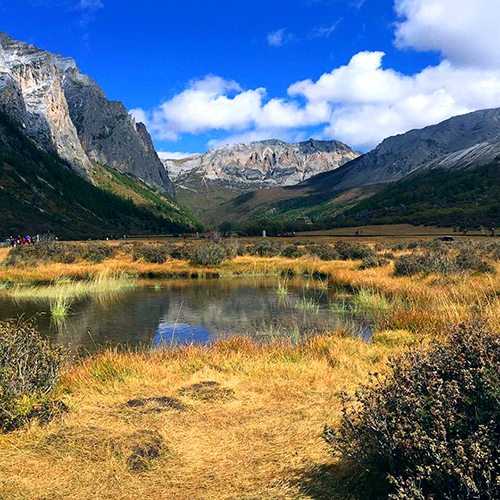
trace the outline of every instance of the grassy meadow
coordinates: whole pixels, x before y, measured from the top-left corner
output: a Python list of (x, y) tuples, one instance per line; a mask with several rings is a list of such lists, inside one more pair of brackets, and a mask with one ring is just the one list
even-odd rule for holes
[[(134, 285), (136, 279), (147, 277), (198, 277), (268, 275), (277, 277), (277, 294), (286, 295), (286, 276), (303, 275), (320, 279), (324, 286), (352, 296), (345, 314), (372, 314), (375, 326), (372, 342), (354, 338), (346, 328), (293, 342), (281, 338), (262, 345), (243, 335), (207, 346), (194, 345), (156, 351), (134, 352), (121, 349), (107, 350), (83, 359), (65, 359), (58, 381), (49, 394), (65, 408), (47, 422), (38, 417), (0, 436), (0, 499), (225, 499), (229, 500), (274, 499), (300, 500), (374, 498), (365, 487), (365, 475), (333, 454), (323, 436), (324, 425), (336, 428), (341, 424), (343, 394), (351, 395), (375, 373), (384, 375), (391, 359), (414, 347), (425, 351), (433, 341), (446, 341), (453, 325), (481, 322), (489, 331), (500, 332), (500, 285), (498, 247), (493, 239), (447, 243), (424, 240), (373, 242), (312, 241), (300, 239), (283, 242), (232, 242), (108, 244), (112, 251), (96, 247), (90, 252), (81, 245), (76, 255), (70, 247), (11, 258), (7, 249), (0, 249), (0, 280), (5, 284), (2, 293), (31, 296), (72, 299), (102, 290)], [(15, 401), (15, 410), (27, 416), (40, 402), (27, 396)], [(299, 304), (306, 313), (314, 304)]]

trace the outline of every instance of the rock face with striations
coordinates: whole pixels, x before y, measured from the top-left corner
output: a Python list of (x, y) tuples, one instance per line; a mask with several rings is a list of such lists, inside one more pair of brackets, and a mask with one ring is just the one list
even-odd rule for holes
[(435, 125), (430, 126), (385, 139), (382, 143), (369, 153), (359, 158), (333, 173), (323, 176), (318, 180), (324, 185), (328, 185), (334, 189), (345, 189), (362, 185), (392, 182), (400, 179), (424, 165), (446, 155), (470, 148), (484, 142), (500, 140), (500, 108), (478, 111), (454, 117)]
[(91, 179), (94, 161), (105, 164), (122, 172), (131, 174), (165, 192), (174, 193), (173, 187), (164, 168), (153, 147), (151, 139), (144, 125), (135, 123), (121, 103), (107, 100), (103, 92), (91, 78), (81, 74), (73, 60), (41, 50), (27, 43), (17, 41), (0, 32), (0, 110), (16, 121), (39, 146), (47, 151), (56, 153), (70, 164), (77, 173)]
[(166, 170), (158, 157), (146, 127), (141, 123), (136, 123), (134, 119), (120, 102), (107, 100), (105, 94), (93, 79), (80, 73), (73, 59), (58, 57), (56, 63), (62, 76), (62, 86), (68, 105), (71, 118), (75, 126), (83, 148), (91, 160), (107, 165), (120, 171), (132, 174), (151, 185), (171, 191), (171, 184)]
[(319, 173), (331, 171), (360, 155), (341, 142), (335, 141), (318, 141), (312, 139), (306, 142), (290, 144), (277, 140), (270, 140), (231, 145), (215, 148), (204, 154), (181, 160), (163, 160), (171, 178), (178, 186), (182, 186), (195, 176), (199, 177), (206, 181), (213, 181), (239, 191), (278, 186), (288, 186), (297, 184), (310, 177)]

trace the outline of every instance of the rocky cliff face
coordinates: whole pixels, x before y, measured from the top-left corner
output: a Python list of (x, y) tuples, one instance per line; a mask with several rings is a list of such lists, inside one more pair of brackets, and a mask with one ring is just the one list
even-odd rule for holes
[(213, 149), (205, 154), (181, 160), (162, 160), (172, 180), (180, 186), (190, 182), (195, 176), (205, 181), (213, 181), (241, 192), (259, 188), (295, 185), (316, 174), (333, 170), (353, 159), (358, 157), (359, 153), (353, 151), (347, 146), (337, 141), (317, 141), (312, 139), (306, 142), (290, 144), (277, 140), (271, 140), (225, 146)]
[(362, 185), (383, 183), (396, 181), (400, 179), (424, 165), (451, 153), (457, 152), (477, 145), (483, 142), (500, 140), (500, 108), (478, 111), (454, 117), (438, 124), (385, 139), (377, 148), (334, 173), (326, 175), (318, 180), (323, 185), (327, 184), (336, 189), (344, 189)]
[(4, 34), (0, 34), (0, 69), (1, 107), (11, 118), (21, 124), (30, 138), (47, 151), (54, 151), (62, 158), (68, 161), (78, 173), (89, 176), (92, 167), (90, 161), (81, 147), (76, 130), (71, 120), (61, 83), (61, 79), (54, 56), (48, 52), (39, 50), (31, 45), (16, 41)]
[(91, 160), (104, 164), (123, 172), (132, 174), (150, 184), (173, 193), (172, 187), (166, 170), (158, 157), (146, 127), (141, 123), (136, 123), (121, 103), (107, 100), (104, 93), (93, 79), (80, 73), (73, 59), (57, 57), (56, 62), (62, 77), (62, 86), (68, 105), (71, 119), (75, 126), (83, 148)]
[(55, 152), (70, 164), (77, 173), (91, 179), (93, 170), (92, 161), (100, 162), (125, 173), (130, 173), (165, 192), (173, 193), (173, 187), (164, 168), (153, 147), (150, 136), (142, 124), (136, 124), (121, 103), (108, 101), (99, 86), (90, 78), (80, 73), (74, 60), (49, 53), (26, 43), (17, 41), (0, 32), (0, 109), (21, 126), (28, 136), (39, 146), (49, 152)]

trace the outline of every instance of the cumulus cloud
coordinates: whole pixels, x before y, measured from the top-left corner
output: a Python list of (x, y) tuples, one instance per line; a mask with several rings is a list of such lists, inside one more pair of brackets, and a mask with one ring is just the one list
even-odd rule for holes
[(290, 33), (289, 34), (285, 28), (269, 32), (266, 38), (269, 45), (273, 47), (280, 47), (294, 40), (294, 36)]
[[(491, 0), (396, 0), (395, 7), (400, 20), (396, 28), (396, 47), (409, 47), (421, 50), (439, 50), (443, 57), (438, 65), (428, 67), (415, 74), (407, 75), (383, 65), (384, 53), (379, 51), (365, 51), (354, 55), (349, 62), (315, 79), (302, 80), (289, 86), (286, 97), (269, 97), (265, 88), (243, 89), (237, 82), (212, 75), (190, 82), (184, 90), (149, 112), (139, 109), (130, 112), (139, 120), (145, 122), (156, 137), (174, 140), (185, 134), (199, 134), (215, 130), (228, 132), (226, 139), (212, 141), (209, 145), (277, 137), (287, 141), (302, 134), (305, 127), (322, 127), (322, 138), (335, 138), (359, 149), (368, 150), (388, 136), (436, 123), (452, 116), (480, 109), (500, 106), (500, 41), (494, 21), (500, 13), (500, 2)], [(277, 30), (273, 43), (278, 47), (287, 35), (286, 30)]]
[(500, 66), (500, 39), (498, 27), (498, 21), (500, 17), (500, 2), (496, 0), (395, 0), (395, 6), (396, 12), (401, 19), (397, 26), (396, 33), (396, 46), (401, 47), (408, 47), (423, 51), (438, 51), (447, 59), (456, 64), (471, 66), (496, 67)]
[(337, 138), (361, 149), (369, 149), (388, 136), (441, 121), (455, 115), (478, 109), (500, 106), (500, 70), (460, 67), (455, 66), (448, 61), (443, 61), (439, 66), (429, 67), (414, 75), (408, 76), (382, 67), (383, 52), (363, 52), (354, 56), (348, 64), (320, 77), (316, 82), (309, 80), (298, 82), (289, 87), (288, 92), (291, 97), (303, 96), (311, 107), (311, 103), (329, 103), (332, 107), (329, 124), (325, 129), (325, 138)]

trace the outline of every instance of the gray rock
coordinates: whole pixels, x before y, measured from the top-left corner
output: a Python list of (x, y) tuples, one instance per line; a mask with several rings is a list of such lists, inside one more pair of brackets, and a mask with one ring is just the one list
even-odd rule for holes
[(32, 45), (15, 40), (4, 33), (0, 33), (0, 109), (20, 125), (37, 145), (49, 152), (56, 153), (70, 164), (77, 173), (91, 180), (93, 169), (92, 161), (104, 164), (123, 172), (131, 174), (164, 192), (174, 194), (173, 186), (163, 165), (157, 155), (145, 126), (135, 122), (121, 103), (107, 100), (105, 94), (91, 78), (81, 74), (74, 60), (39, 49)]
[(334, 189), (344, 189), (362, 185), (383, 183), (396, 181), (421, 167), (439, 159), (444, 156), (474, 147), (481, 143), (492, 142), (500, 139), (500, 108), (478, 111), (454, 117), (438, 124), (385, 139), (376, 149), (346, 165), (333, 174), (322, 177), (321, 182), (329, 185)]
[(229, 187), (239, 193), (254, 189), (295, 185), (316, 174), (333, 170), (360, 155), (344, 144), (337, 141), (318, 141), (312, 139), (306, 142), (290, 144), (275, 139), (241, 144), (236, 144), (215, 148), (204, 154), (181, 160), (162, 160), (171, 178), (176, 185), (189, 186), (194, 178), (216, 183), (220, 186)]

